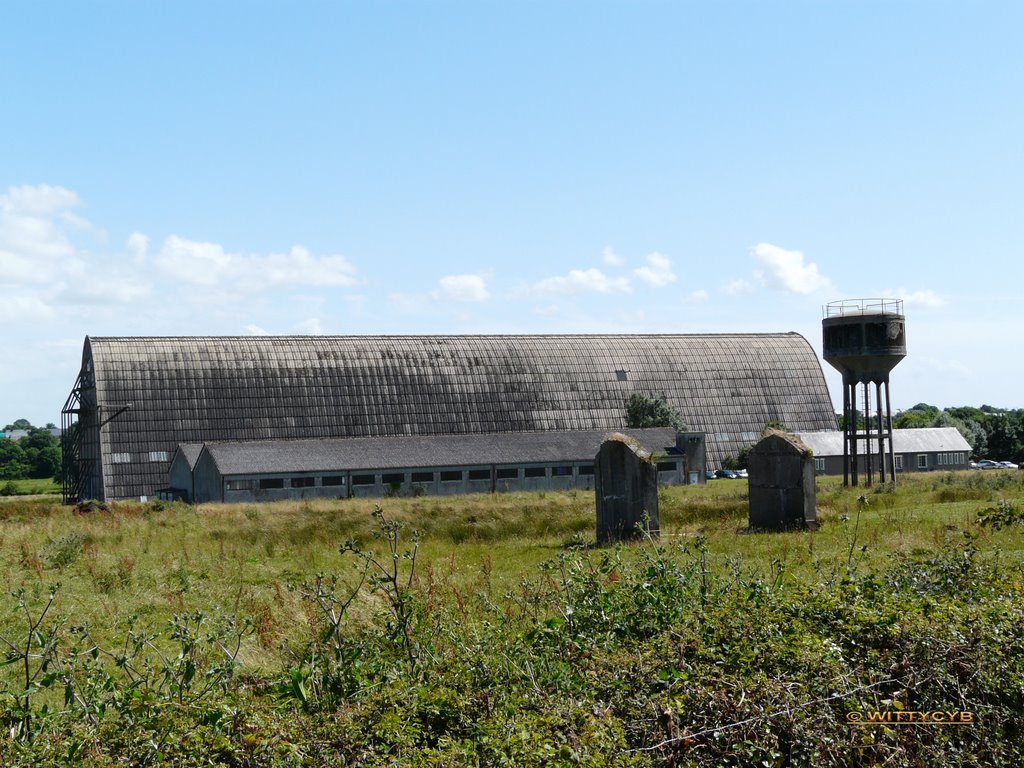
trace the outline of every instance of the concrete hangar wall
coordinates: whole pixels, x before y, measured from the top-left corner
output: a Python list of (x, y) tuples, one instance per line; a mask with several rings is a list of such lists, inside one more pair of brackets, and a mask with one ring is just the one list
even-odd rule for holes
[(80, 372), (63, 411), (68, 482), (64, 497), (110, 499), (150, 496), (167, 485), (169, 464), (179, 445), (217, 442), (402, 437), (623, 429), (626, 402), (631, 393), (665, 397), (679, 411), (691, 431), (705, 433), (708, 465), (716, 467), (722, 458), (755, 441), (766, 422), (779, 420), (797, 432), (835, 428), (835, 416), (819, 361), (806, 339), (795, 333), (772, 334), (652, 335), (189, 337), (86, 337)]

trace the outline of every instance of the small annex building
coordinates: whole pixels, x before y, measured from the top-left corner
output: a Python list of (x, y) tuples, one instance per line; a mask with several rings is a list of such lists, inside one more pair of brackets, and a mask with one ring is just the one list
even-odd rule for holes
[[(269, 441), (219, 442), (180, 445), (172, 462), (169, 488), (161, 489), (159, 496), (202, 502), (238, 502), (394, 495), (442, 495), (530, 490), (594, 489), (594, 458), (605, 435), (604, 431), (585, 431), (446, 436)], [(703, 435), (693, 433), (678, 434), (671, 428), (628, 430), (630, 437), (645, 445), (656, 460), (658, 479), (662, 484), (704, 483)]]
[[(896, 471), (903, 472), (941, 470), (952, 471), (969, 469), (972, 447), (955, 427), (898, 429), (893, 431), (893, 449)], [(843, 432), (832, 431), (796, 432), (797, 437), (812, 450), (817, 475), (843, 475)], [(862, 468), (867, 466), (867, 448), (864, 441), (859, 441), (858, 461)], [(877, 461), (877, 445), (872, 444), (873, 461)]]
[(777, 421), (799, 431), (833, 429), (836, 420), (819, 359), (807, 340), (797, 333), (728, 334), (409, 336), (86, 337), (80, 370), (62, 412), (65, 500), (140, 498), (167, 486), (170, 463), (180, 445), (268, 441), (431, 438), (488, 435), (498, 444), (524, 433), (620, 431), (626, 426), (625, 403), (633, 393), (663, 399), (680, 413), (689, 430), (705, 434), (708, 466), (716, 469), (723, 459), (756, 440), (765, 424)]

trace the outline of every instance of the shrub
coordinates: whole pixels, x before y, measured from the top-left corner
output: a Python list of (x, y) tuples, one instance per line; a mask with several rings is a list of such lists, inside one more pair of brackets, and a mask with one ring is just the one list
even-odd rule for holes
[(42, 559), (48, 568), (61, 569), (75, 563), (84, 551), (85, 538), (81, 534), (73, 533), (50, 542), (42, 551)]

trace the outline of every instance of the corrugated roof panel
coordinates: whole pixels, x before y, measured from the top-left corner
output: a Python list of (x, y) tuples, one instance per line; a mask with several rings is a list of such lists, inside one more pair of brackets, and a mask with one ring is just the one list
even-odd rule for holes
[[(460, 435), (243, 442), (211, 442), (204, 446), (223, 476), (280, 473), (358, 470), (508, 464), (548, 463), (556, 461), (592, 461), (608, 432), (604, 430)], [(668, 428), (621, 430), (653, 453), (667, 454), (675, 448), (675, 430)]]
[[(958, 430), (952, 427), (939, 428), (893, 429), (894, 453), (925, 453), (938, 452), (971, 451), (970, 445)], [(843, 456), (843, 432), (832, 430), (831, 431), (797, 432), (797, 436), (810, 448), (815, 456)], [(860, 442), (859, 447), (862, 454), (866, 452), (864, 444)], [(876, 452), (876, 447), (873, 443), (871, 452)]]

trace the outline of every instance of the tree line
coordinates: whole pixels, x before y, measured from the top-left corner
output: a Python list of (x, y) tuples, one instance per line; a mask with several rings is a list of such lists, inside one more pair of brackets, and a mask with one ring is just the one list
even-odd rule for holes
[[(893, 427), (899, 429), (939, 427), (953, 427), (959, 430), (972, 448), (972, 454), (975, 459), (1009, 460), (1018, 463), (1024, 461), (1024, 409), (1005, 409), (984, 405), (980, 407), (965, 406), (942, 409), (926, 403), (919, 403), (893, 417)], [(864, 427), (864, 415), (858, 411), (856, 415), (858, 429)], [(837, 415), (837, 426), (842, 430), (844, 421), (842, 415)]]
[(57, 478), (61, 471), (61, 453), (60, 438), (50, 432), (56, 427), (51, 423), (43, 427), (36, 427), (24, 419), (20, 419), (4, 427), (3, 431), (6, 435), (15, 430), (24, 430), (28, 434), (18, 439), (7, 437), (0, 439), (0, 480), (34, 479)]
[(956, 427), (972, 447), (975, 458), (991, 458), (1019, 462), (1024, 461), (1024, 409), (1004, 409), (983, 405), (979, 408), (966, 406), (942, 409), (921, 402), (894, 418), (894, 427), (907, 428), (930, 426), (936, 427), (949, 426)]

